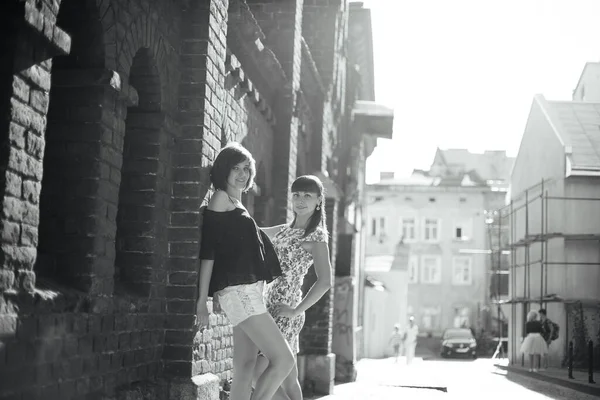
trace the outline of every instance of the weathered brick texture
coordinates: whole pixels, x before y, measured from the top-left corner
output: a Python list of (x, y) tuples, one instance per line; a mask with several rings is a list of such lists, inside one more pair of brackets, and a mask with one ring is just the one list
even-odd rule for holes
[[(165, 345), (165, 334), (182, 323), (180, 313), (189, 316), (188, 330), (193, 330), (194, 306), (166, 301), (166, 282), (180, 282), (184, 277), (168, 275), (164, 267), (170, 250), (167, 239), (171, 193), (171, 153), (178, 128), (177, 71), (178, 25), (172, 22), (181, 18), (181, 6), (168, 2), (66, 1), (24, 2), (17, 7), (10, 3), (0, 14), (10, 13), (9, 37), (14, 38), (8, 62), (4, 59), (1, 79), (11, 97), (2, 99), (0, 111), (9, 118), (6, 126), (2, 126), (0, 147), (7, 156), (0, 159), (2, 179), (2, 247), (0, 253), (1, 274), (0, 331), (0, 397), (21, 396), (28, 398), (109, 398), (133, 383), (156, 381), (173, 355)], [(192, 334), (184, 341), (190, 349), (186, 362), (191, 365)], [(187, 299), (194, 304), (195, 281)]]
[(301, 70), (302, 14), (303, 0), (295, 0), (283, 2), (276, 1), (255, 0), (247, 2), (266, 37), (266, 44), (274, 51), (282, 66), (288, 81), (285, 87), (279, 90), (274, 108), (277, 121), (275, 142), (273, 155), (274, 163), (274, 215), (276, 224), (291, 220), (292, 214), (290, 207), (289, 187), (297, 175), (297, 157), (298, 127), (299, 121), (297, 112), (298, 92), (300, 88)]
[[(218, 351), (212, 336), (214, 332), (219, 332), (219, 323), (223, 324), (221, 315), (211, 315), (211, 323), (206, 332), (211, 333), (195, 335), (194, 341), (189, 341), (190, 335), (194, 334), (195, 304), (197, 297), (197, 276), (200, 239), (198, 226), (200, 222), (199, 210), (209, 190), (208, 170), (221, 146), (221, 128), (224, 120), (226, 39), (227, 25), (227, 1), (205, 1), (187, 2), (182, 17), (181, 50), (181, 80), (179, 86), (179, 120), (182, 132), (175, 139), (175, 151), (172, 159), (173, 177), (171, 187), (172, 198), (171, 219), (169, 229), (169, 258), (168, 271), (170, 278), (167, 285), (167, 301), (172, 304), (179, 301), (188, 306), (167, 317), (167, 324), (175, 337), (182, 339), (165, 344), (165, 374), (186, 378), (195, 374), (209, 372), (223, 374), (230, 367), (222, 365), (224, 351), (232, 343), (220, 343)], [(204, 355), (199, 348), (205, 346)]]
[[(232, 140), (242, 142), (257, 158), (257, 187), (243, 198), (261, 226), (290, 220), (289, 187), (298, 173), (326, 172), (343, 109), (337, 65), (345, 65), (342, 54), (328, 55), (331, 39), (319, 49), (315, 40), (303, 40), (304, 18), (311, 15), (304, 1), (184, 0), (29, 0), (3, 2), (0, 6), (0, 33), (7, 39), (0, 46), (0, 205), (0, 398), (87, 399), (145, 398), (150, 399), (179, 398), (182, 385), (193, 386), (191, 376), (212, 373), (221, 383), (232, 378), (232, 327), (216, 303), (211, 311), (209, 327), (199, 330), (194, 326), (202, 220), (201, 207), (210, 194), (208, 170), (222, 146)], [(332, 291), (310, 313), (302, 346), (314, 354), (331, 352)], [(327, 6), (337, 13), (335, 27), (323, 27), (337, 44), (345, 35), (339, 21), (345, 2), (330, 1)], [(335, 257), (336, 204), (328, 202), (329, 228), (332, 235), (331, 250)], [(332, 58), (331, 71), (319, 65)]]

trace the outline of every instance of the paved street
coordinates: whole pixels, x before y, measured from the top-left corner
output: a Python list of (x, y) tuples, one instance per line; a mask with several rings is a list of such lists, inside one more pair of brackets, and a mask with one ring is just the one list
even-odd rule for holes
[(521, 399), (534, 400), (591, 400), (595, 397), (512, 373), (508, 373), (495, 367), (490, 359), (466, 360), (443, 360), (439, 359), (427, 360), (417, 359), (409, 368), (402, 361), (396, 364), (391, 358), (382, 360), (361, 360), (358, 365), (358, 378), (356, 383), (337, 385), (333, 395), (320, 398), (322, 400), (410, 399), (458, 399), (485, 398), (491, 400)]

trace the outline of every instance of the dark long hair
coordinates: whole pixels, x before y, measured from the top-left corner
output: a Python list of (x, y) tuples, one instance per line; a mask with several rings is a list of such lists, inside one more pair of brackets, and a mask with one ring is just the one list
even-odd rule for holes
[(236, 142), (231, 142), (221, 149), (214, 162), (210, 172), (210, 179), (215, 189), (219, 189), (225, 191), (227, 188), (227, 180), (234, 166), (242, 162), (248, 161), (250, 164), (250, 173), (249, 178), (243, 191), (246, 192), (253, 186), (256, 173), (256, 167), (254, 158), (248, 150), (240, 144)]
[[(318, 226), (322, 226), (326, 233), (327, 232), (326, 219), (326, 214), (324, 201), (325, 191), (323, 184), (319, 178), (313, 175), (304, 175), (299, 177), (292, 183), (291, 190), (292, 193), (297, 192), (307, 192), (316, 194), (322, 202), (318, 205), (318, 209), (315, 209), (307, 224), (303, 237), (305, 237), (315, 231)], [(291, 226), (295, 225), (297, 215), (294, 211), (294, 217)]]

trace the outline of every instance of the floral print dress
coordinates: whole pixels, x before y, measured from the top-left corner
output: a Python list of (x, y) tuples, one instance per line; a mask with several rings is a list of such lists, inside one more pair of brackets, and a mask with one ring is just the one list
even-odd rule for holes
[[(320, 226), (308, 236), (304, 237), (304, 229), (296, 229), (286, 225), (271, 239), (280, 261), (283, 274), (267, 285), (265, 289), (265, 302), (269, 312), (274, 316), (274, 306), (280, 302), (295, 308), (302, 300), (302, 285), (306, 274), (313, 262), (312, 254), (304, 249), (300, 243), (305, 242), (328, 242), (327, 234), (324, 228)], [(304, 324), (305, 316), (304, 313), (293, 318), (289, 318), (281, 316), (274, 317), (277, 325), (290, 345), (291, 349), (297, 353), (299, 352), (299, 334)]]

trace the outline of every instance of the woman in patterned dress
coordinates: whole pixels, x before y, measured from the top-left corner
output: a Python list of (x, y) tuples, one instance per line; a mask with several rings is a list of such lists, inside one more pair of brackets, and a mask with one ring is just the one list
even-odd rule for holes
[[(296, 178), (291, 187), (294, 218), (291, 223), (263, 229), (272, 241), (280, 261), (283, 274), (265, 287), (265, 299), (267, 307), (295, 355), (299, 352), (299, 334), (305, 322), (305, 311), (317, 302), (332, 286), (332, 270), (330, 262), (324, 203), (324, 188), (322, 182), (315, 176), (307, 175)], [(301, 386), (298, 380), (298, 372), (296, 364), (272, 399), (302, 400)], [(302, 293), (302, 284), (309, 267), (314, 264), (317, 280), (303, 298)], [(259, 376), (269, 363), (265, 357), (259, 356), (254, 376)]]

